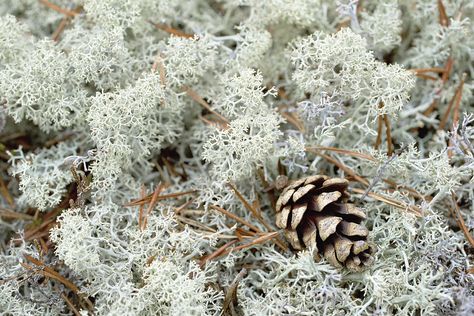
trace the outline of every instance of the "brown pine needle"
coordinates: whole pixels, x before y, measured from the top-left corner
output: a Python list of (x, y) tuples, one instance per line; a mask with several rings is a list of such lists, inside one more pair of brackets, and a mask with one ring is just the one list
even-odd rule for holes
[(439, 78), (429, 75), (422, 73), (416, 73), (415, 75), (420, 78), (427, 80), (437, 81)]
[[(272, 189), (268, 190), (266, 190), (266, 194), (267, 193), (273, 210), (275, 211), (276, 199)], [(266, 181), (264, 173), (261, 168), (259, 169), (258, 170), (258, 174), (260, 179), (262, 183), (264, 188), (268, 188), (271, 187), (269, 183)]]
[(156, 205), (159, 194), (164, 190), (164, 186), (160, 183), (161, 184), (158, 184), (152, 196), (146, 212), (145, 211), (145, 216), (141, 227), (140, 227), (142, 231), (146, 229), (148, 219), (148, 215), (149, 216)]
[(219, 256), (229, 247), (234, 244), (238, 242), (238, 240), (236, 239), (231, 241), (230, 241), (225, 244), (209, 255), (206, 256), (201, 259), (199, 264), (201, 268), (205, 265), (207, 261), (213, 260), (215, 258)]
[(155, 23), (149, 20), (148, 22), (157, 28), (170, 34), (178, 37), (189, 38), (194, 38), (195, 36), (194, 34), (190, 34), (177, 29), (171, 27), (167, 25), (158, 23)]
[(382, 137), (383, 123), (382, 117), (380, 114), (377, 119), (377, 125), (378, 123), (377, 132), (377, 136), (376, 141), (374, 147), (376, 149), (378, 149), (382, 141)]
[[(265, 227), (268, 231), (272, 231), (273, 229), (263, 218), (259, 212), (247, 201), (231, 182), (228, 183), (228, 184), (236, 195), (239, 200), (244, 204), (244, 206), (261, 224), (265, 226)], [(274, 241), (281, 249), (286, 250), (287, 248), (283, 242), (278, 238)]]
[(347, 174), (353, 178), (360, 183), (366, 186), (370, 186), (368, 181), (357, 174), (351, 169), (342, 163), (331, 157), (327, 155), (321, 153), (317, 153), (317, 155), (323, 158), (329, 162), (335, 165), (345, 172)]
[(351, 188), (350, 190), (356, 193), (366, 195), (374, 199), (385, 203), (403, 210), (407, 210), (415, 214), (416, 216), (421, 217), (422, 213), (420, 209), (416, 206), (411, 206), (404, 203), (385, 196), (372, 192), (368, 192), (368, 193), (364, 190), (356, 188)]
[(175, 208), (174, 212), (177, 216), (178, 215), (185, 209), (195, 201), (195, 198), (194, 198), (190, 199), (190, 200), (186, 202), (182, 205), (176, 208)]
[(62, 293), (60, 294), (62, 298), (66, 303), (70, 309), (74, 314), (76, 316), (82, 316), (73, 304), (69, 299), (65, 293)]
[(452, 57), (449, 57), (446, 62), (445, 65), (444, 72), (442, 78), (442, 82), (445, 83), (448, 81), (452, 68), (454, 61)]
[(458, 86), (454, 95), (450, 101), (448, 105), (448, 107), (440, 123), (438, 128), (439, 130), (443, 130), (444, 129), (450, 114), (452, 107), (453, 109), (453, 104), (455, 109), (453, 115), (453, 124), (455, 124), (459, 119), (459, 108), (462, 96), (462, 92), (464, 83), (466, 76), (466, 74), (463, 74), (463, 76)]
[(392, 156), (393, 152), (392, 140), (391, 133), (391, 128), (389, 119), (387, 114), (385, 114), (383, 115), (383, 119), (385, 126), (386, 130), (387, 146), (387, 154), (388, 156)]
[(15, 204), (13, 199), (10, 193), (9, 192), (7, 187), (4, 181), (2, 176), (0, 174), (0, 194), (4, 197), (7, 202), (12, 208), (15, 207)]
[(175, 215), (175, 217), (178, 221), (201, 229), (202, 230), (212, 233), (214, 233), (213, 234), (217, 232), (216, 230), (209, 227), (193, 219), (178, 215)]
[(220, 120), (224, 122), (227, 128), (228, 128), (229, 122), (226, 118), (217, 112), (213, 110), (209, 104), (196, 92), (189, 87), (185, 86), (184, 85), (183, 89), (190, 97), (204, 108), (218, 117)]
[(261, 230), (257, 227), (248, 222), (240, 217), (216, 205), (212, 205), (209, 207), (221, 213), (230, 218), (243, 225), (248, 227), (256, 232), (261, 232)]
[(305, 127), (303, 123), (297, 114), (288, 112), (281, 109), (279, 109), (279, 112), (288, 122), (289, 123), (298, 129), (301, 133), (305, 133)]
[(160, 83), (163, 87), (166, 86), (166, 73), (165, 68), (163, 63), (163, 59), (160, 53), (158, 53), (155, 58), (155, 60), (152, 66), (152, 72), (154, 73), (158, 69), (160, 77)]
[(470, 245), (474, 248), (474, 238), (470, 233), (465, 223), (456, 200), (457, 200), (456, 196), (454, 192), (451, 192), (452, 197), (452, 201), (454, 205), (454, 212), (458, 223), (460, 228), (465, 236)]
[(65, 15), (69, 17), (74, 17), (79, 14), (77, 12), (62, 8), (59, 6), (52, 3), (47, 0), (39, 0), (39, 2), (40, 2), (51, 9), (57, 12)]
[(445, 68), (436, 67), (432, 67), (430, 68), (423, 68), (411, 69), (409, 70), (418, 74), (429, 72), (438, 73), (443, 73), (445, 72)]
[[(139, 205), (139, 209), (138, 226), (141, 228), (143, 224), (144, 223), (142, 223), (144, 215), (143, 216), (144, 206), (146, 204), (141, 204)], [(140, 197), (143, 198), (144, 198), (145, 194), (146, 194), (146, 190), (144, 185), (141, 186), (141, 190)]]
[[(60, 36), (65, 29), (70, 23), (72, 18), (70, 16), (66, 16), (64, 17), (63, 17), (55, 31), (53, 33), (51, 37), (54, 42), (56, 42), (58, 41)], [(71, 12), (74, 12), (78, 14), (82, 11), (82, 6), (78, 6)]]
[[(180, 197), (185, 195), (192, 194), (197, 192), (197, 190), (189, 190), (191, 191), (186, 191), (173, 193), (169, 194), (161, 195), (157, 197), (157, 201), (159, 201), (167, 199)], [(134, 200), (122, 206), (128, 207), (131, 207), (143, 204), (145, 204), (149, 203), (153, 196), (153, 193), (152, 193), (143, 198), (137, 199), (139, 200)]]
[(245, 249), (258, 244), (262, 244), (269, 240), (274, 238), (278, 236), (280, 232), (270, 232), (260, 237), (256, 238), (249, 242), (245, 244), (238, 246), (234, 248), (225, 250), (220, 256), (225, 255), (233, 251), (239, 251), (243, 249)]
[[(451, 71), (454, 61), (452, 57), (450, 57), (446, 60), (444, 70), (442, 77), (442, 84), (444, 85), (449, 79)], [(427, 116), (431, 114), (438, 106), (439, 102), (437, 97), (432, 102), (430, 106), (423, 112), (423, 115)], [(438, 95), (441, 93), (441, 89), (435, 93)]]
[(443, 3), (442, 0), (437, 0), (439, 15), (439, 24), (445, 27), (449, 26), (449, 20)]
[(368, 160), (372, 161), (376, 161), (376, 159), (372, 156), (371, 155), (358, 152), (350, 150), (348, 150), (340, 148), (323, 146), (314, 146), (312, 147), (306, 147), (305, 150), (309, 152), (317, 153), (320, 151), (325, 151), (325, 150), (339, 153), (351, 156)]
[(237, 198), (242, 202), (244, 206), (260, 223), (264, 225), (267, 230), (272, 230), (273, 228), (267, 223), (264, 220), (256, 209), (248, 202), (231, 182), (227, 183), (233, 191)]
[(0, 217), (2, 218), (11, 219), (15, 219), (31, 221), (33, 220), (33, 216), (27, 214), (15, 212), (15, 211), (1, 207), (0, 208)]
[(91, 301), (87, 298), (82, 297), (79, 292), (79, 288), (67, 279), (50, 267), (46, 266), (43, 262), (29, 255), (24, 254), (24, 258), (30, 262), (41, 268), (42, 269), (36, 269), (24, 263), (20, 262), (20, 264), (29, 270), (35, 270), (35, 272), (42, 274), (46, 277), (56, 280), (61, 283), (72, 291), (76, 295), (80, 298), (84, 299), (88, 306), (90, 310), (93, 310), (93, 305)]
[(233, 315), (231, 316), (237, 315), (237, 311), (236, 310), (238, 303), (237, 294), (238, 284), (247, 273), (247, 269), (243, 268), (237, 275), (232, 282), (228, 288), (225, 294), (222, 310), (223, 315)]

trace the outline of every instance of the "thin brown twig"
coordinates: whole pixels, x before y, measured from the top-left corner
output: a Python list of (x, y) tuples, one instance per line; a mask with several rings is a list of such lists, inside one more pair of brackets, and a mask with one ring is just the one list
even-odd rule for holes
[[(70, 24), (72, 17), (65, 15), (67, 16), (63, 17), (55, 31), (53, 33), (51, 37), (54, 42), (56, 42), (58, 41), (60, 36), (67, 26)], [(82, 6), (78, 6), (71, 12), (74, 12), (78, 14), (82, 11)]]
[(429, 75), (422, 73), (416, 73), (415, 76), (416, 76), (423, 79), (428, 80), (437, 81), (439, 78)]
[(228, 288), (225, 294), (222, 310), (223, 315), (226, 316), (230, 315), (232, 316), (237, 315), (237, 313), (236, 309), (238, 304), (237, 295), (238, 284), (247, 273), (247, 269), (243, 268), (237, 275), (232, 282)]
[[(444, 86), (449, 79), (451, 71), (454, 61), (452, 57), (450, 56), (446, 61), (445, 63), (444, 70), (442, 77), (442, 86)], [(434, 98), (432, 102), (428, 108), (423, 112), (423, 115), (427, 116), (431, 114), (438, 106), (439, 104), (439, 100), (438, 98)], [(442, 89), (441, 88), (435, 93), (438, 95), (441, 93)]]
[(51, 9), (57, 12), (65, 15), (70, 17), (74, 17), (79, 13), (66, 9), (54, 4), (47, 0), (39, 0), (39, 2), (40, 2)]
[(227, 128), (229, 124), (229, 121), (223, 116), (211, 108), (211, 107), (199, 94), (189, 87), (185, 86), (184, 85), (183, 89), (190, 97), (204, 108), (215, 115), (226, 124)]
[(338, 167), (350, 176), (360, 183), (366, 186), (370, 186), (368, 181), (357, 174), (351, 169), (342, 163), (331, 157), (327, 155), (320, 153), (316, 154)]
[(385, 114), (383, 115), (383, 119), (385, 126), (386, 130), (387, 146), (387, 154), (388, 156), (392, 156), (393, 152), (392, 140), (391, 133), (391, 128), (389, 119), (387, 114)]
[[(164, 194), (157, 197), (157, 201), (165, 200), (166, 199), (175, 198), (190, 194), (197, 192), (197, 190), (191, 190), (189, 191), (179, 192), (167, 194)], [(143, 204), (145, 204), (149, 203), (152, 198), (154, 193), (153, 193), (142, 198), (135, 200), (129, 202), (129, 203), (122, 205), (126, 207), (131, 207)]]
[(231, 249), (227, 249), (218, 256), (222, 256), (227, 254), (233, 251), (239, 251), (257, 244), (261, 244), (265, 242), (278, 236), (280, 232), (271, 232), (259, 237), (258, 237), (247, 243), (236, 247)]
[(212, 205), (209, 207), (221, 213), (234, 220), (243, 225), (248, 227), (256, 232), (261, 232), (261, 230), (257, 227), (253, 225), (245, 220), (234, 214), (216, 205)]
[(145, 211), (145, 216), (143, 221), (142, 224), (143, 224), (140, 228), (142, 231), (146, 229), (148, 218), (155, 206), (158, 200), (158, 197), (160, 193), (164, 190), (164, 187), (161, 183), (157, 185), (155, 190), (152, 196), (146, 212)]
[(463, 218), (458, 205), (456, 196), (454, 192), (451, 192), (452, 200), (452, 201), (454, 205), (454, 212), (458, 223), (460, 228), (465, 236), (470, 245), (474, 248), (474, 237), (470, 234), (469, 230), (466, 225)]
[(195, 36), (194, 34), (190, 34), (180, 30), (176, 29), (164, 24), (159, 23), (155, 23), (149, 20), (148, 21), (148, 22), (157, 28), (170, 34), (178, 37), (189, 38), (194, 38)]
[(449, 21), (448, 17), (446, 13), (445, 7), (442, 1), (443, 0), (437, 0), (439, 15), (439, 24), (445, 27), (449, 26)]
[(190, 218), (185, 217), (180, 215), (175, 215), (175, 218), (179, 221), (186, 224), (199, 228), (203, 230), (211, 233), (215, 233), (217, 232), (216, 230), (205, 225), (197, 221)]
[(9, 192), (7, 187), (4, 181), (2, 176), (0, 174), (0, 192), (10, 206), (10, 207), (14, 208), (15, 206), (15, 204), (13, 198)]
[(383, 124), (382, 116), (380, 114), (377, 118), (377, 125), (378, 123), (377, 130), (377, 136), (376, 141), (374, 147), (376, 149), (378, 149), (381, 144), (382, 140), (382, 136)]
[(194, 202), (196, 198), (192, 198), (188, 201), (187, 201), (182, 205), (174, 209), (174, 213), (177, 215), (178, 215), (185, 209)]
[(31, 221), (33, 220), (33, 216), (27, 214), (21, 213), (16, 212), (12, 210), (6, 208), (0, 207), (0, 216), (1, 218), (14, 219), (24, 220)]
[(158, 69), (160, 77), (160, 83), (162, 87), (166, 86), (166, 73), (165, 68), (163, 63), (163, 59), (160, 53), (158, 53), (155, 58), (155, 60), (152, 66), (152, 72), (156, 72), (157, 68)]
[(80, 298), (82, 298), (87, 304), (91, 311), (93, 309), (93, 305), (91, 301), (87, 298), (81, 296), (79, 292), (79, 288), (75, 285), (69, 280), (67, 279), (50, 267), (45, 265), (44, 263), (37, 259), (29, 255), (24, 254), (24, 258), (28, 261), (32, 263), (41, 268), (40, 270), (32, 267), (24, 263), (20, 262), (21, 265), (30, 270), (33, 270), (47, 277), (49, 277), (58, 281), (71, 290), (75, 294)]
[[(145, 204), (140, 204), (138, 214), (139, 212), (138, 221), (138, 226), (141, 228), (143, 225), (142, 221), (143, 221), (144, 214), (143, 213)], [(144, 185), (141, 186), (140, 198), (144, 198), (144, 197), (146, 193), (146, 189)]]
[(371, 161), (377, 161), (374, 157), (368, 154), (366, 154), (350, 150), (340, 148), (324, 146), (315, 146), (311, 147), (306, 147), (305, 150), (310, 152), (317, 153), (319, 152), (317, 151), (323, 151), (325, 150), (339, 153), (359, 158), (365, 159)]
[(425, 73), (427, 72), (440, 73), (440, 74), (445, 72), (445, 68), (437, 67), (432, 67), (430, 68), (422, 68), (410, 69), (410, 71), (414, 72), (417, 74)]
[[(268, 231), (272, 231), (273, 229), (263, 218), (259, 212), (249, 203), (231, 182), (228, 183), (228, 184), (236, 195), (239, 200), (244, 204), (244, 206), (261, 224), (265, 226), (265, 227)], [(277, 238), (275, 242), (281, 249), (286, 250), (287, 248), (283, 242)]]
[(70, 309), (74, 314), (76, 316), (81, 316), (81, 314), (79, 312), (67, 296), (63, 293), (60, 294), (60, 295), (66, 303)]
[(205, 265), (207, 261), (213, 260), (215, 258), (219, 256), (229, 247), (234, 244), (238, 242), (238, 240), (236, 239), (231, 241), (230, 241), (220, 247), (212, 253), (206, 256), (201, 259), (199, 264), (201, 268)]
[(462, 96), (462, 92), (465, 78), (467, 74), (463, 74), (463, 76), (458, 86), (454, 95), (451, 99), (449, 103), (446, 111), (444, 115), (443, 116), (438, 128), (439, 130), (443, 130), (444, 129), (446, 124), (449, 117), (449, 115), (454, 105), (455, 109), (457, 106), (457, 113), (453, 113), (453, 124), (458, 121), (459, 117), (459, 107)]
[(350, 191), (364, 195), (364, 194), (368, 196), (377, 200), (393, 206), (399, 208), (399, 209), (408, 210), (417, 216), (419, 217), (423, 216), (420, 208), (416, 206), (411, 206), (404, 203), (385, 196), (372, 192), (367, 192), (364, 190), (356, 188), (349, 188)]
[(298, 129), (301, 133), (305, 133), (305, 128), (304, 124), (298, 116), (297, 114), (284, 111), (284, 109), (280, 108), (279, 107), (278, 111), (287, 121), (289, 123)]

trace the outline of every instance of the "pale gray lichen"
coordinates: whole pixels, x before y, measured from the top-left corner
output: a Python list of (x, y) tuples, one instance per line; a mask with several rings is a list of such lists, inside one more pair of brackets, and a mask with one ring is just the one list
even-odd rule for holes
[[(381, 1), (279, 0), (103, 0), (4, 0), (0, 4), (0, 154), (2, 177), (0, 204), (0, 313), (8, 315), (170, 315), (220, 315), (231, 283), (244, 268), (249, 272), (238, 284), (235, 311), (247, 315), (471, 315), (474, 308), (473, 250), (463, 233), (474, 233), (474, 159), (473, 92), (474, 2), (466, 0), (385, 0)], [(210, 207), (217, 205), (246, 221), (259, 233), (271, 231), (275, 219), (268, 193), (284, 166), (292, 180), (313, 173), (354, 179), (351, 170), (365, 179), (368, 185), (351, 182), (352, 201), (365, 210), (371, 240), (377, 248), (375, 264), (360, 274), (334, 268), (326, 260), (315, 261), (312, 252), (292, 253), (270, 241), (239, 251), (228, 245), (229, 253), (205, 262), (206, 257), (238, 236), (240, 245), (254, 239), (244, 226)], [(30, 260), (36, 258), (74, 284), (79, 292), (64, 280), (43, 275), (44, 269)], [(452, 104), (458, 118), (456, 123), (447, 108), (462, 84), (462, 98)], [(141, 197), (149, 202), (155, 189), (161, 196), (152, 208), (139, 206)], [(382, 117), (390, 123), (393, 156), (387, 156), (389, 144)], [(250, 204), (244, 205), (229, 186), (230, 181)], [(440, 71), (452, 58), (450, 75), (443, 79)], [(460, 230), (455, 216), (464, 218), (465, 232)], [(415, 68), (431, 68), (420, 72), (430, 77), (417, 77)], [(375, 148), (379, 125), (382, 129), (381, 140)], [(187, 193), (177, 199), (165, 198), (181, 192)], [(440, 19), (441, 4), (448, 20)], [(249, 205), (260, 211), (252, 215)]]

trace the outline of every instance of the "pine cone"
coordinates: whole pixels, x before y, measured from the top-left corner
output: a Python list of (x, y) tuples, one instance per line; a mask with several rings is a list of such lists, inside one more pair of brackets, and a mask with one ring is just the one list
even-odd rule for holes
[(345, 191), (348, 185), (348, 180), (337, 178), (330, 179), (326, 176), (316, 175), (297, 180), (285, 187), (276, 203), (276, 223), (278, 227), (285, 229), (285, 236), (295, 250), (301, 250), (305, 248), (311, 248), (321, 254), (332, 264), (337, 267), (344, 266), (353, 271), (361, 271), (365, 266), (369, 266), (373, 261), (374, 247), (367, 242), (368, 230), (359, 223), (366, 218), (365, 213), (351, 204), (346, 202), (349, 196)]

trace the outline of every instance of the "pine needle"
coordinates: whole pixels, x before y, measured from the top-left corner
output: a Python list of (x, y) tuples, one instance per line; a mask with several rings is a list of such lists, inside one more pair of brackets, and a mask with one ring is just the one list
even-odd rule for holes
[(178, 37), (187, 38), (194, 38), (195, 36), (194, 34), (190, 34), (177, 29), (171, 27), (165, 24), (155, 23), (149, 20), (148, 21), (148, 22), (157, 28), (170, 34)]
[(261, 230), (257, 227), (248, 222), (240, 217), (216, 205), (212, 205), (209, 207), (223, 214), (241, 224), (248, 227), (256, 232), (261, 232)]
[(211, 106), (196, 92), (189, 87), (184, 86), (183, 89), (190, 97), (204, 108), (218, 117), (221, 121), (225, 123), (226, 127), (227, 128), (228, 128), (229, 122), (226, 118), (211, 108)]
[(474, 248), (474, 237), (470, 234), (469, 230), (466, 225), (464, 220), (459, 209), (459, 207), (456, 200), (457, 200), (456, 196), (454, 192), (451, 192), (452, 200), (454, 207), (454, 212), (459, 226), (465, 236), (466, 240), (468, 241), (472, 248)]
[(47, 0), (39, 0), (39, 2), (40, 2), (49, 8), (57, 12), (65, 15), (69, 17), (74, 17), (79, 14), (77, 12), (66, 9), (54, 4)]

